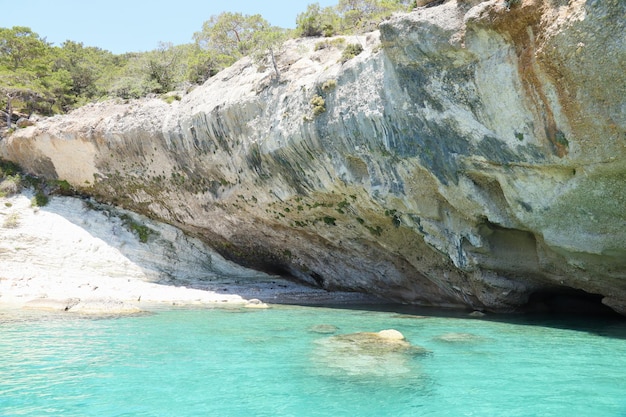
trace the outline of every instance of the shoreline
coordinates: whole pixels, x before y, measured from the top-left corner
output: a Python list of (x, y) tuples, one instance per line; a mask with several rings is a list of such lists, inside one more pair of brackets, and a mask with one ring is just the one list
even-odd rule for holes
[[(155, 307), (190, 306), (266, 308), (270, 304), (350, 304), (375, 302), (375, 298), (366, 294), (327, 291), (306, 286), (283, 278), (244, 268), (226, 260), (199, 240), (186, 236), (178, 229), (114, 207), (89, 203), (73, 197), (52, 197), (46, 206), (34, 207), (31, 202), (32, 192), (27, 191), (0, 200), (0, 310), (19, 309), (66, 312), (85, 314), (113, 314), (136, 313)], [(150, 230), (149, 238), (144, 241), (128, 226), (129, 219), (134, 224)]]

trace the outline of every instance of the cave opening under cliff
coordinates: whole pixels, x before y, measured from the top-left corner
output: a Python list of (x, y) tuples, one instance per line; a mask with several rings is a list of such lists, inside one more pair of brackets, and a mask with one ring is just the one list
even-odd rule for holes
[(615, 311), (602, 303), (603, 295), (590, 293), (576, 289), (564, 287), (553, 287), (535, 291), (529, 296), (527, 304), (523, 306), (522, 311), (525, 313), (536, 314), (578, 315), (591, 316), (601, 316), (624, 317)]

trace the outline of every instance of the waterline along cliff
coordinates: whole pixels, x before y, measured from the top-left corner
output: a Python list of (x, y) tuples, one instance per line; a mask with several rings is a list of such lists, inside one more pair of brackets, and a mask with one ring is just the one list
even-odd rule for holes
[[(288, 276), (328, 289), (368, 292), (395, 301), (428, 305), (467, 307), (492, 311), (513, 311), (556, 298), (581, 298), (626, 314), (626, 46), (626, 2), (619, 0), (523, 0), (519, 2), (450, 0), (430, 4), (382, 23), (378, 31), (362, 36), (290, 40), (276, 56), (278, 69), (245, 58), (170, 104), (161, 99), (90, 104), (67, 115), (52, 117), (17, 131), (0, 142), (1, 157), (17, 162), (27, 171), (47, 178), (65, 180), (83, 193), (179, 227), (242, 265)], [(364, 50), (351, 59), (342, 59), (342, 51), (348, 44), (359, 44)]]

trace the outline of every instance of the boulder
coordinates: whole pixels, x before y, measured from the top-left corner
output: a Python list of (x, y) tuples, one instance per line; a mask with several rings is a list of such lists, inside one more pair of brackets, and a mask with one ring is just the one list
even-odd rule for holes
[(250, 299), (244, 304), (244, 308), (255, 309), (268, 309), (269, 305), (257, 299)]

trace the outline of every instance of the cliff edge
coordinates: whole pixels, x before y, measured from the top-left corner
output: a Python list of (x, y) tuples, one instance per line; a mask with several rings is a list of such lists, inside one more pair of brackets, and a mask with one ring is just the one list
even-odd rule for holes
[[(243, 59), (170, 105), (159, 99), (91, 104), (66, 115), (43, 120), (0, 141), (0, 154), (36, 174), (68, 181), (75, 187), (102, 200), (168, 222), (209, 243), (223, 255), (242, 264), (274, 273), (289, 275), (330, 290), (351, 290), (373, 293), (397, 301), (427, 305), (460, 306), (497, 311), (516, 311), (529, 304), (548, 302), (552, 296), (583, 297), (626, 314), (626, 43), (620, 34), (626, 33), (626, 3), (619, 0), (522, 0), (518, 2), (449, 0), (394, 17), (381, 25), (378, 33), (329, 39), (291, 39), (278, 57), (279, 79), (272, 68)], [(363, 46), (363, 52), (342, 63), (342, 49), (353, 42)]]

